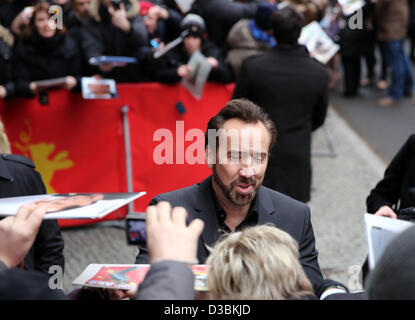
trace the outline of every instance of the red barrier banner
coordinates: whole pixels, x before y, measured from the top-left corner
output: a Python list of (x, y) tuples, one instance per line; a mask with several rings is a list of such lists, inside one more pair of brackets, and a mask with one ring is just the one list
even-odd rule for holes
[[(155, 195), (191, 185), (201, 181), (211, 173), (204, 162), (204, 151), (200, 148), (208, 120), (220, 110), (231, 97), (235, 85), (206, 84), (201, 101), (197, 100), (185, 89), (180, 85), (165, 85), (154, 83), (144, 84), (121, 84), (117, 86), (119, 97), (111, 100), (84, 100), (80, 94), (59, 90), (49, 92), (49, 105), (43, 106), (35, 99), (18, 98), (8, 101), (0, 101), (0, 115), (5, 125), (12, 147), (12, 153), (24, 155), (32, 159), (41, 175), (49, 193), (86, 192), (127, 192), (127, 185), (123, 119), (122, 106), (128, 106), (128, 113), (134, 192), (146, 191), (147, 195), (135, 201), (134, 211), (144, 211), (150, 201)], [(127, 212), (125, 208), (107, 216), (102, 220), (122, 219)], [(60, 222), (60, 226), (73, 226), (92, 222), (86, 221), (69, 220)]]

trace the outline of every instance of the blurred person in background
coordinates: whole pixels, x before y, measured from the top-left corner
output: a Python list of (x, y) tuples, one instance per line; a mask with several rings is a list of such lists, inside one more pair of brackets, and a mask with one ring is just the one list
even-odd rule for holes
[(148, 35), (148, 39), (154, 41), (158, 44), (162, 43), (166, 44), (171, 41), (177, 38), (180, 34), (180, 24), (182, 19), (182, 15), (176, 11), (172, 9), (157, 5), (152, 4), (151, 2), (141, 1), (140, 4), (140, 14), (143, 18), (144, 22)]
[(217, 300), (317, 300), (313, 288), (299, 261), (298, 243), (287, 233), (271, 225), (262, 225), (246, 228), (241, 231), (225, 235), (224, 239), (216, 244), (206, 262), (209, 266), (208, 281), (208, 294), (210, 298)]
[(238, 77), (240, 67), (242, 63), (247, 57), (255, 55), (267, 50), (275, 45), (275, 40), (272, 35), (271, 24), (271, 14), (277, 10), (277, 5), (266, 2), (262, 2), (258, 6), (254, 19), (243, 19), (237, 22), (230, 30), (227, 37), (227, 48), (228, 48), (226, 60), (232, 67), (235, 77)]
[(154, 62), (154, 80), (164, 83), (178, 83), (184, 78), (189, 77), (192, 71), (190, 66), (186, 65), (194, 52), (199, 51), (205, 56), (212, 68), (206, 81), (222, 83), (228, 83), (232, 81), (232, 73), (229, 67), (225, 64), (221, 55), (221, 50), (208, 40), (205, 39), (205, 26), (204, 21), (200, 16), (193, 14), (189, 14), (181, 21), (181, 31), (189, 31), (188, 35), (184, 38), (182, 43), (170, 51), (162, 58)]
[(279, 133), (279, 141), (275, 148), (276, 157), (271, 157), (264, 180), (264, 186), (287, 195), (301, 202), (308, 202), (311, 197), (311, 181), (312, 177), (311, 158), (311, 133), (324, 124), (328, 105), (328, 73), (326, 67), (311, 57), (305, 47), (297, 43), (304, 23), (304, 17), (293, 6), (288, 6), (273, 13), (271, 20), (272, 29), (277, 45), (270, 50), (261, 55), (249, 57), (243, 62), (232, 98), (246, 98), (259, 105), (268, 113), (275, 124)]
[[(93, 57), (106, 56), (124, 56), (136, 58), (139, 56), (139, 49), (148, 44), (148, 36), (142, 18), (139, 14), (140, 6), (139, 2), (135, 0), (121, 1), (119, 7), (114, 8), (112, 0), (92, 0), (90, 6), (90, 16), (82, 31), (82, 46), (86, 61)], [(116, 67), (110, 63), (99, 64), (96, 72), (103, 77), (115, 79), (118, 82), (137, 82), (148, 80), (140, 73), (138, 64), (132, 64), (125, 67)]]
[(407, 0), (372, 0), (376, 3), (375, 14), (375, 20), (377, 31), (377, 37), (385, 53), (386, 61), (388, 67), (391, 73), (391, 82), (388, 89), (388, 95), (378, 100), (377, 104), (382, 107), (387, 107), (391, 106), (404, 96), (408, 96), (412, 95), (413, 88), (413, 84), (412, 66), (404, 48), (404, 41), (407, 34), (409, 22), (409, 9)]
[(63, 87), (69, 90), (75, 89), (80, 83), (81, 61), (81, 57), (75, 42), (71, 38), (66, 35), (65, 29), (53, 28), (50, 25), (49, 20), (51, 16), (49, 12), (49, 5), (46, 3), (39, 3), (34, 9), (32, 18), (22, 34), (22, 39), (17, 42), (13, 62), (14, 78), (17, 90), (19, 94), (29, 97), (35, 96), (39, 91), (35, 81), (42, 80), (65, 77)]
[[(218, 48), (223, 48), (226, 42), (226, 38), (229, 31), (235, 23), (242, 19), (249, 19), (254, 18), (258, 5), (262, 1), (258, 0), (240, 0), (242, 1), (234, 0), (196, 0), (193, 4), (191, 12), (200, 15), (206, 22), (206, 30), (209, 40), (213, 42)], [(271, 3), (275, 3), (275, 0), (270, 0)]]
[(78, 50), (81, 54), (81, 72), (82, 76), (89, 76), (93, 75), (96, 70), (91, 66), (83, 53), (83, 35), (82, 37), (84, 23), (85, 25), (90, 17), (89, 12), (90, 8), (91, 0), (72, 0), (72, 10), (68, 14), (65, 21), (65, 27), (67, 28), (68, 36), (72, 38), (75, 42), (77, 46)]
[(29, 25), (33, 12), (33, 6), (37, 4), (40, 0), (11, 0), (3, 3), (0, 7), (0, 23), (7, 28), (11, 30), (14, 35), (20, 36), (25, 27)]
[(386, 170), (383, 178), (371, 191), (366, 201), (367, 205), (367, 212), (380, 216), (396, 219), (399, 210), (412, 207), (415, 207), (415, 134), (412, 134), (391, 161)]
[(12, 64), (11, 66), (12, 49), (14, 42), (14, 38), (10, 31), (4, 27), (0, 25), (0, 99), (8, 98), (14, 95), (15, 89), (15, 85), (13, 81)]

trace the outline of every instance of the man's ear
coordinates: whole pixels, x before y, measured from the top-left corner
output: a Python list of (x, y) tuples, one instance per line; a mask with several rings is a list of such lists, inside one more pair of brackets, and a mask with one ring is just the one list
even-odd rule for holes
[(216, 160), (216, 152), (213, 152), (208, 144), (205, 149), (205, 159), (207, 164), (210, 169), (213, 169), (213, 165), (215, 164)]

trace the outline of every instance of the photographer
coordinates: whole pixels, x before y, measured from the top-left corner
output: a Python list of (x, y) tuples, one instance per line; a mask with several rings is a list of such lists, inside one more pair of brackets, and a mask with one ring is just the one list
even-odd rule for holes
[(386, 169), (384, 177), (371, 192), (367, 199), (367, 209), (368, 213), (374, 213), (375, 215), (387, 217), (395, 219), (399, 217), (399, 210), (415, 207), (415, 135), (413, 133), (395, 156), (392, 161)]

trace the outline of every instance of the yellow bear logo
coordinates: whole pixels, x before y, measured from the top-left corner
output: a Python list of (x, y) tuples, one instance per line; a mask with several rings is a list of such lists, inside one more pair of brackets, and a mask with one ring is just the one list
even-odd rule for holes
[(74, 166), (74, 162), (69, 157), (69, 152), (65, 150), (58, 152), (55, 156), (51, 158), (52, 153), (54, 153), (56, 148), (56, 144), (43, 142), (37, 143), (31, 143), (32, 134), (32, 130), (29, 122), (25, 119), (24, 123), (27, 128), (27, 131), (24, 130), (19, 134), (20, 142), (15, 142), (14, 146), (26, 156), (32, 159), (36, 166), (36, 168), (40, 173), (47, 190), (47, 193), (57, 193), (51, 185), (52, 180), (56, 171), (70, 168)]

